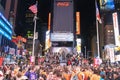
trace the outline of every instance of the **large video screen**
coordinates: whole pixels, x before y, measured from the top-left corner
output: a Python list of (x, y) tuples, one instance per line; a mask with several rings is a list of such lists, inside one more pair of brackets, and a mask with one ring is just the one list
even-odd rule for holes
[(53, 32), (59, 32), (63, 33), (68, 32), (73, 32), (74, 20), (73, 13), (74, 15), (73, 6), (73, 1), (69, 0), (65, 0), (61, 1), (54, 0), (54, 4), (53, 17), (53, 30), (52, 28)]
[(73, 42), (64, 42), (66, 41), (62, 42), (63, 41), (59, 42), (61, 41), (55, 41), (57, 42), (52, 42), (52, 47), (64, 47), (62, 46), (67, 47), (73, 47)]
[(100, 9), (103, 11), (107, 11), (114, 10), (115, 9), (114, 0), (100, 0)]
[(52, 47), (52, 52), (55, 53), (60, 53), (65, 52), (67, 55), (67, 53), (71, 53), (72, 51), (72, 47)]
[(51, 33), (51, 41), (66, 41), (70, 42), (74, 40), (74, 36), (73, 33)]

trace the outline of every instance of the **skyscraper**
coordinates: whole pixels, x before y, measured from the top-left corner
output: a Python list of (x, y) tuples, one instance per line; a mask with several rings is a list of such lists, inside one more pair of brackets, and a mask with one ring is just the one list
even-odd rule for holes
[(120, 0), (114, 0), (115, 4), (115, 6), (116, 10), (120, 10)]
[(0, 47), (4, 47), (4, 46), (8, 45), (9, 47), (16, 48), (16, 45), (11, 41), (14, 30), (14, 27), (12, 26), (15, 26), (15, 17), (17, 16), (13, 14), (15, 13), (16, 15), (17, 2), (17, 0), (0, 0), (1, 4), (0, 2), (0, 38), (1, 36), (0, 41)]
[(1, 4), (3, 8), (4, 13), (3, 11), (3, 13), (8, 21), (12, 24), (13, 28), (13, 35), (14, 33), (14, 29), (16, 25), (15, 22), (16, 22), (16, 18), (17, 8), (18, 0), (1, 0)]

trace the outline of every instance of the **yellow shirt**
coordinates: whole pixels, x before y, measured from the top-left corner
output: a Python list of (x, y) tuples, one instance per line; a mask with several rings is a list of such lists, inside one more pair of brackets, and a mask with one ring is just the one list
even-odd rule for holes
[(78, 75), (78, 79), (80, 80), (84, 80), (84, 73), (83, 72), (79, 72)]
[(90, 80), (100, 80), (100, 75), (94, 74), (90, 77)]
[(85, 71), (84, 73), (85, 77), (84, 80), (88, 80), (88, 78), (90, 74), (90, 72), (89, 71)]
[(70, 80), (71, 78), (71, 74), (63, 73), (63, 77), (67, 80)]

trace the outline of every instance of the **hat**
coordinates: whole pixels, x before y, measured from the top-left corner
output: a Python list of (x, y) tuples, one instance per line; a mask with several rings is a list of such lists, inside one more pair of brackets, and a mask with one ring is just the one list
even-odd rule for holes
[(112, 73), (118, 75), (120, 74), (117, 72)]
[(0, 80), (3, 80), (4, 76), (3, 78), (3, 73), (4, 72), (0, 71)]
[(0, 76), (3, 76), (3, 72), (1, 70), (0, 72)]
[(28, 79), (28, 77), (26, 76), (22, 76), (21, 79)]

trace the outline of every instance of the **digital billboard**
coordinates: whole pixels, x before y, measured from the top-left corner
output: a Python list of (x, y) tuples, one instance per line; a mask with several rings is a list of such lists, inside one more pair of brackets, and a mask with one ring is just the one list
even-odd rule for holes
[(80, 12), (76, 12), (76, 34), (78, 34), (79, 36), (80, 32)]
[(12, 32), (12, 26), (3, 15), (4, 14), (0, 13), (0, 34), (4, 35), (5, 37), (11, 40)]
[(57, 52), (62, 53), (64, 51), (66, 53), (71, 53), (72, 49), (72, 47), (52, 47), (52, 52), (55, 53), (59, 53)]
[(73, 0), (61, 0), (63, 1), (59, 0), (54, 0), (54, 4), (53, 8), (54, 6), (53, 11), (53, 25), (52, 23), (53, 27), (52, 25), (52, 31), (55, 32), (65, 33), (66, 32), (73, 32), (73, 27), (74, 29), (73, 25), (74, 27), (74, 18), (73, 13), (74, 15), (73, 6)]
[(74, 36), (73, 33), (51, 33), (51, 41), (69, 41), (69, 42), (74, 40)]
[(114, 0), (100, 0), (100, 9), (103, 11), (107, 11), (114, 10), (115, 9)]
[(50, 31), (48, 31), (50, 30), (46, 31), (46, 35), (45, 44), (45, 49), (46, 49), (50, 48), (51, 44), (50, 37)]
[(111, 15), (113, 16), (113, 20), (114, 32), (115, 41), (115, 45), (118, 46), (120, 45), (119, 32), (118, 17), (118, 16), (117, 12), (115, 12)]

